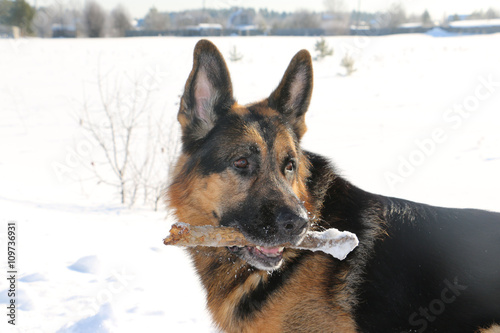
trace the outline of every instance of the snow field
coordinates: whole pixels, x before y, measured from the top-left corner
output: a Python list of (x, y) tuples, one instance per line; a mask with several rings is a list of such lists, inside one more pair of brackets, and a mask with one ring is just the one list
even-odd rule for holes
[[(128, 39), (22, 40), (0, 40), (0, 243), (0, 249), (6, 249), (7, 221), (16, 221), (18, 226), (18, 326), (7, 325), (5, 315), (0, 322), (1, 332), (189, 332), (215, 332), (204, 306), (204, 294), (187, 256), (181, 249), (164, 247), (162, 243), (172, 221), (163, 210), (154, 213), (148, 205), (128, 209), (120, 206), (116, 192), (91, 179), (85, 166), (88, 150), (98, 154), (98, 148), (78, 126), (78, 113), (83, 102), (88, 102), (98, 111), (97, 73), (113, 77), (154, 78), (154, 90), (151, 96), (151, 112), (174, 122), (180, 96), (192, 64), (192, 51), (197, 38), (133, 38)], [(309, 130), (302, 142), (306, 148), (330, 157), (345, 177), (366, 190), (437, 205), (481, 208), (499, 211), (500, 165), (500, 34), (482, 36), (436, 38), (425, 35), (401, 35), (382, 37), (327, 37), (327, 41), (334, 49), (334, 55), (314, 64), (315, 84), (310, 110), (306, 118)], [(212, 38), (227, 59), (233, 45), (245, 56), (240, 62), (228, 63), (238, 101), (245, 104), (265, 97), (276, 87), (292, 56), (303, 47), (314, 53), (315, 37), (256, 37), (252, 38)], [(355, 58), (357, 71), (347, 78), (339, 62), (347, 51)], [(8, 281), (2, 278), (0, 282), (0, 306), (6, 310)], [(1, 272), (7, 272), (6, 260), (1, 259)], [(54, 165), (66, 166), (60, 173)]]

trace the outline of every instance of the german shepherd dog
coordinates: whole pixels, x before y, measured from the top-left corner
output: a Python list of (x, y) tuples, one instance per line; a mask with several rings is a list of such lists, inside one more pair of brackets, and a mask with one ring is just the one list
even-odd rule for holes
[[(305, 50), (298, 52), (291, 61), (280, 83), (267, 99), (242, 106), (234, 99), (230, 76), (222, 55), (210, 41), (200, 40), (195, 47), (193, 67), (182, 95), (178, 117), (182, 130), (182, 149), (167, 192), (168, 205), (173, 209), (178, 220), (196, 225), (231, 226), (239, 229), (250, 242), (261, 246), (224, 248), (200, 247), (188, 250), (207, 294), (207, 306), (217, 327), (226, 332), (490, 332), (500, 329), (500, 259), (500, 214), (481, 210), (440, 208), (365, 192), (341, 177), (326, 158), (301, 149), (300, 141), (306, 131), (305, 118), (313, 87), (312, 56)], [(323, 230), (331, 227), (356, 233), (360, 244), (342, 262), (325, 253), (283, 248), (279, 244), (300, 242), (308, 230)]]

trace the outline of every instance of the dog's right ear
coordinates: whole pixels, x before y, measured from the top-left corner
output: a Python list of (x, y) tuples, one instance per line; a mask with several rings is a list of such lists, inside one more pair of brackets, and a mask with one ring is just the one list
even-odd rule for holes
[(181, 100), (178, 118), (182, 128), (184, 140), (189, 139), (197, 140), (205, 137), (214, 126), (217, 119), (225, 114), (235, 102), (233, 96), (231, 79), (225, 62), (221, 54), (214, 44), (207, 40), (200, 40), (195, 46), (193, 58), (193, 67), (186, 83), (184, 92)]

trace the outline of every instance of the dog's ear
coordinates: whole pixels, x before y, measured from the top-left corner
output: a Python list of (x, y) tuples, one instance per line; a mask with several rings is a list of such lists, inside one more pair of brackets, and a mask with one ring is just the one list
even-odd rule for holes
[(213, 127), (217, 119), (226, 113), (234, 103), (231, 79), (225, 62), (221, 54), (214, 44), (207, 40), (200, 40), (195, 46), (193, 58), (193, 67), (186, 83), (184, 92), (181, 101), (178, 115), (178, 119), (181, 125), (184, 137), (197, 140), (204, 137)]
[(268, 99), (268, 105), (282, 114), (292, 127), (298, 139), (300, 139), (306, 131), (306, 127), (304, 118), (309, 105), (313, 86), (313, 77), (312, 60), (310, 54), (307, 50), (300, 50), (291, 61), (279, 85)]

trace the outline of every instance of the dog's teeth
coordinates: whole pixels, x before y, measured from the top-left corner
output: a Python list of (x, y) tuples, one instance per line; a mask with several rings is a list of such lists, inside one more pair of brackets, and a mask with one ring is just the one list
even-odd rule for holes
[(284, 249), (284, 247), (279, 247), (279, 252), (282, 252)]
[(256, 246), (257, 249), (260, 250), (262, 249), (261, 246)]

